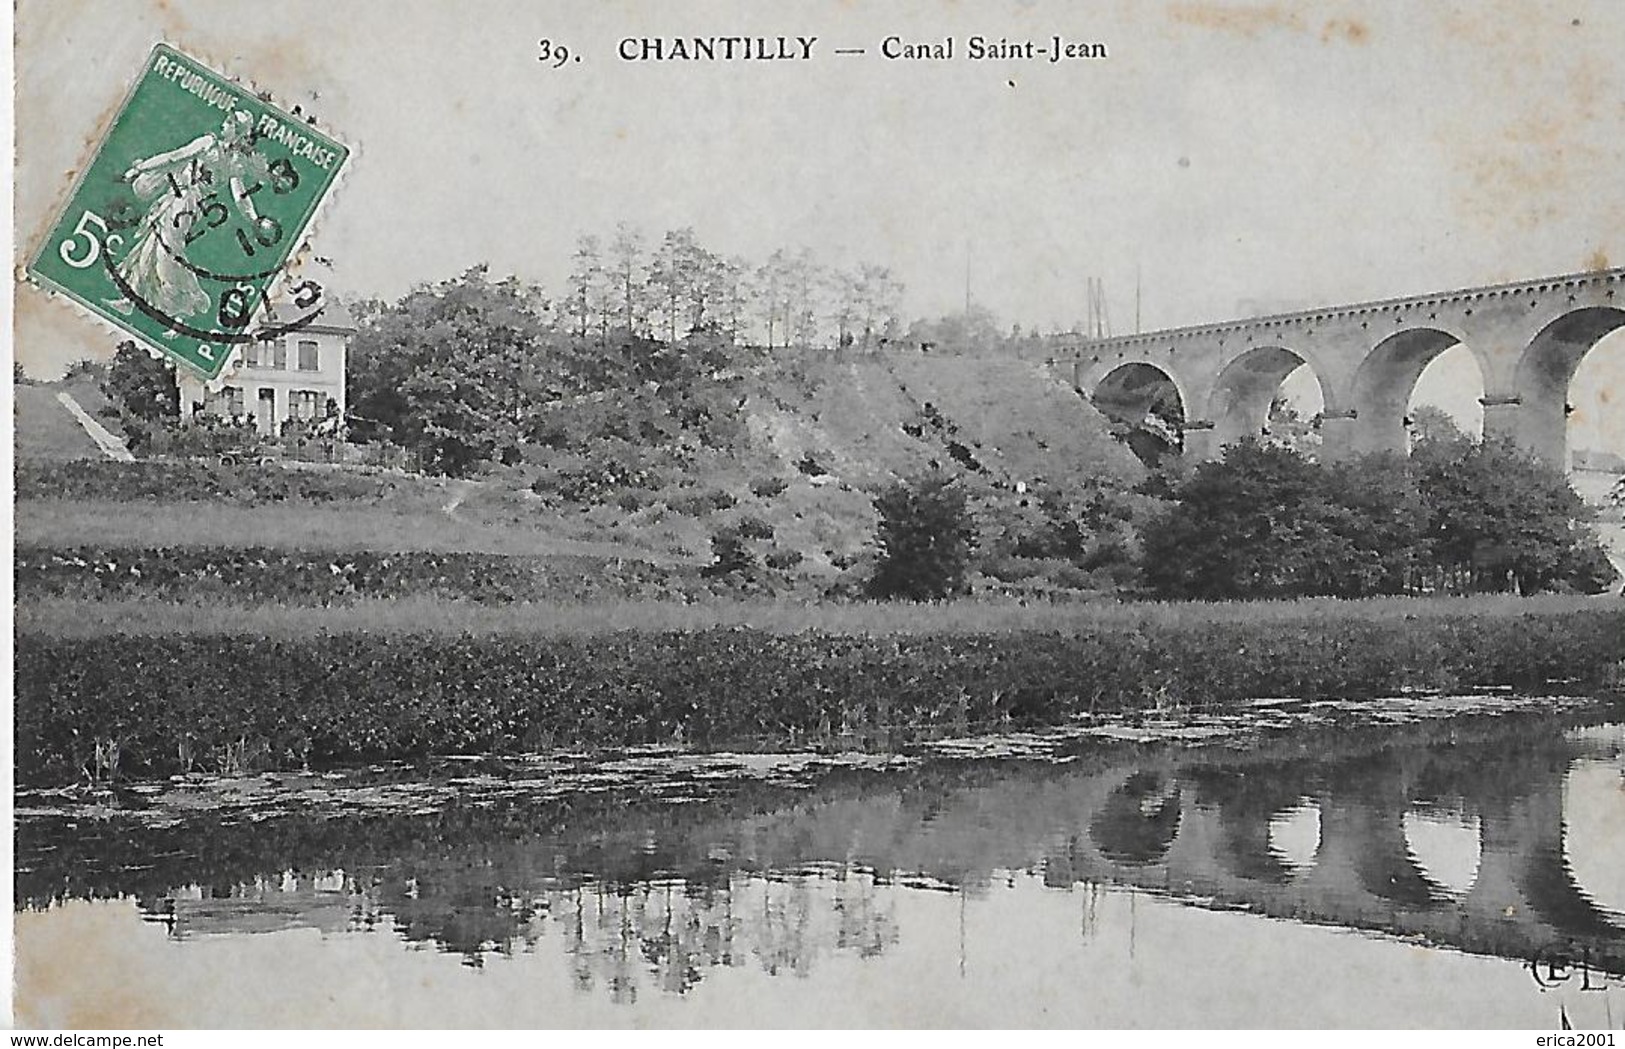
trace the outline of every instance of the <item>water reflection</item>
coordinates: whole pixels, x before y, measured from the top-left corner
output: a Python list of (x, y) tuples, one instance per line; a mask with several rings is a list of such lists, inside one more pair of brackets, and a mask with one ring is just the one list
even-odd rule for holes
[(619, 790), (567, 798), (473, 791), (429, 813), (312, 819), (291, 802), (279, 816), (228, 822), (215, 813), (163, 822), (57, 814), (19, 823), (16, 888), (21, 907), (44, 908), (67, 899), (129, 896), (176, 941), (307, 928), (335, 936), (374, 930), (460, 956), (472, 968), (494, 957), (548, 951), (564, 956), (575, 988), (627, 1004), (651, 994), (687, 995), (717, 969), (805, 977), (837, 959), (876, 960), (898, 947), (897, 889), (950, 891), (972, 899), (1002, 894), (1020, 878), (1056, 889), (1120, 886), (1195, 905), (1402, 937), (1465, 952), (1514, 959), (1583, 959), (1598, 972), (1625, 975), (1625, 918), (1615, 908), (1625, 849), (1621, 731), (1613, 724), (1578, 729), (1549, 719), (1499, 718), (1471, 724), (1301, 738), (1249, 752), (1204, 748), (1123, 754), (1079, 753), (1066, 763), (929, 761), (908, 769), (832, 771), (811, 784), (747, 783), (694, 800), (692, 792)]

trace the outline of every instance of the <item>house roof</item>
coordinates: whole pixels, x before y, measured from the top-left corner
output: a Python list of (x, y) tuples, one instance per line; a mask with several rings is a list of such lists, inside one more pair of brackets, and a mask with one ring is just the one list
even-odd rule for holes
[[(301, 329), (349, 335), (357, 329), (353, 315), (342, 301), (334, 298), (324, 301), (317, 319)], [(288, 304), (267, 303), (264, 309), (265, 320), (271, 324), (284, 323), (303, 315), (302, 311)]]

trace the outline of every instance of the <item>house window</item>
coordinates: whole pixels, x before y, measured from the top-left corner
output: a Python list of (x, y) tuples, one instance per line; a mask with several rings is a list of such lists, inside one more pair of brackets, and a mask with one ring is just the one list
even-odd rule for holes
[(258, 391), (255, 418), (256, 425), (262, 434), (275, 437), (278, 429), (275, 411), (276, 407), (275, 389), (270, 387), (261, 387)]
[(228, 385), (222, 388), (221, 394), (224, 399), (226, 414), (235, 418), (243, 415), (245, 410), (244, 393), (242, 388)]
[(300, 390), (293, 393), (291, 401), (291, 412), (294, 418), (309, 420), (314, 420), (320, 417), (323, 396), (319, 391), (305, 390)]
[(302, 340), (298, 343), (297, 356), (297, 365), (299, 371), (314, 371), (319, 370), (319, 359), (318, 344), (314, 341)]
[(242, 351), (242, 364), (249, 367), (258, 366), (260, 358), (260, 344), (251, 342), (244, 345)]
[(284, 341), (278, 340), (272, 344), (273, 348), (273, 360), (272, 367), (278, 370), (286, 370), (287, 366), (287, 347)]

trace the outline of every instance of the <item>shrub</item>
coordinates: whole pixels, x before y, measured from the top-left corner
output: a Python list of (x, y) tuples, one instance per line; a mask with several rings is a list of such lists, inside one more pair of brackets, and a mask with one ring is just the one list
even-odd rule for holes
[(701, 517), (713, 512), (732, 509), (738, 501), (731, 494), (719, 488), (712, 488), (699, 491), (692, 494), (675, 496), (667, 502), (674, 512), (694, 517)]
[(950, 478), (939, 475), (897, 482), (875, 499), (875, 507), (880, 516), (878, 531), (879, 560), (868, 588), (872, 596), (884, 599), (934, 600), (966, 592), (965, 579), (976, 538), (963, 490)]
[(336, 604), (358, 599), (426, 595), (488, 603), (517, 601), (633, 597), (664, 587), (697, 589), (694, 569), (659, 566), (640, 561), (589, 557), (521, 557), (469, 552), (301, 551), (264, 548), (191, 548), (148, 549), (79, 547), (45, 550), (24, 547), (14, 553), (15, 592), (22, 599), (55, 596), (106, 598), (215, 599), (286, 604)]
[(764, 562), (767, 567), (776, 571), (787, 572), (793, 570), (803, 562), (805, 556), (797, 549), (776, 549), (767, 555)]
[(747, 538), (737, 524), (731, 524), (719, 529), (712, 535), (710, 543), (713, 558), (712, 563), (703, 570), (703, 574), (711, 577), (727, 575), (731, 573), (749, 573), (758, 567), (758, 563), (747, 542)]
[(397, 478), (345, 471), (304, 471), (252, 465), (225, 466), (213, 461), (147, 460), (132, 462), (87, 459), (64, 462), (19, 461), (15, 468), (16, 499), (94, 499), (120, 501), (204, 501), (256, 505), (291, 502), (379, 501), (405, 483)]
[(772, 540), (774, 536), (774, 528), (770, 523), (758, 517), (751, 515), (744, 515), (739, 518), (735, 526), (740, 535), (746, 539), (759, 540)]

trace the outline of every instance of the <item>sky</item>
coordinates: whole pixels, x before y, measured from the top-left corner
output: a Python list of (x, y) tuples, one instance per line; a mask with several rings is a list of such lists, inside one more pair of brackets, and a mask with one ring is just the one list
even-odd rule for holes
[[(809, 247), (827, 264), (887, 264), (906, 285), (906, 317), (962, 309), (967, 294), (1006, 322), (1062, 330), (1085, 316), (1088, 279), (1103, 280), (1115, 331), (1152, 328), (1222, 320), (1263, 308), (1330, 305), (1580, 271), (1625, 260), (1625, 5), (1608, 0), (1539, 4), (1052, 2), (555, 3), (171, 0), (147, 3), (19, 0), (16, 29), (18, 255), (32, 247), (153, 44), (162, 39), (309, 112), (357, 151), (342, 183), (316, 220), (311, 250), (333, 260), (329, 283), (339, 294), (394, 297), (482, 262), (561, 292), (576, 238), (627, 222), (652, 235), (689, 225), (712, 250), (760, 259), (778, 247)], [(616, 56), (622, 38), (673, 35), (817, 36), (814, 60), (737, 63), (627, 62)], [(107, 346), (105, 331), (31, 288), (17, 289), (18, 357), (42, 375)], [(1597, 391), (1625, 388), (1625, 336), (1616, 334), (1592, 352), (1575, 383), (1586, 443), (1625, 447), (1625, 422), (1604, 418)], [(970, 37), (1104, 42), (1105, 61), (972, 61), (963, 54)], [(1471, 415), (1478, 380), (1464, 350), (1424, 380), (1426, 397)], [(956, 41), (952, 61), (884, 60), (877, 51), (890, 35), (909, 42)], [(538, 60), (539, 39), (566, 44), (579, 59), (558, 69)]]

